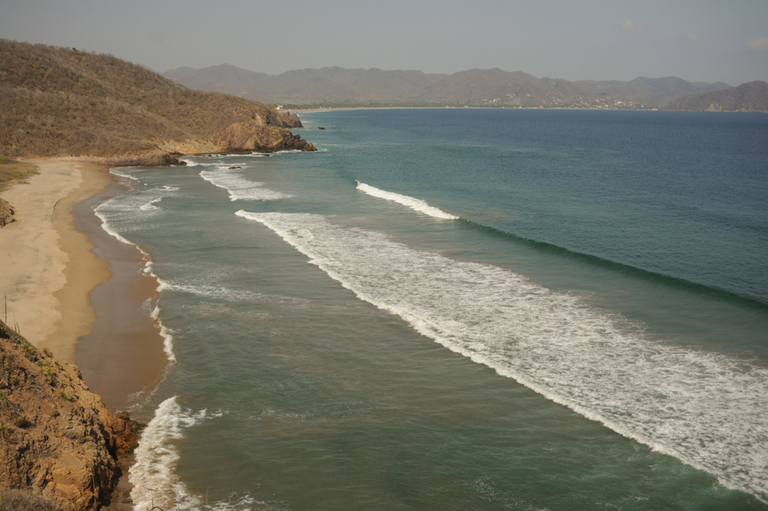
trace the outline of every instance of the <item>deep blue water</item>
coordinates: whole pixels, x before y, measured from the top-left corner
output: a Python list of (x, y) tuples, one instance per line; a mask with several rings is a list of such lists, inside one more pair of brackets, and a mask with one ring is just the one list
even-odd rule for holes
[(446, 109), (336, 111), (303, 113), (303, 137), (317, 144), (321, 152), (189, 157), (187, 167), (117, 170), (134, 190), (99, 207), (108, 228), (149, 253), (162, 290), (154, 312), (168, 334), (169, 367), (166, 378), (149, 398), (137, 398), (133, 409), (150, 422), (131, 473), (136, 503), (188, 509), (308, 509), (768, 509), (768, 116), (760, 114)]

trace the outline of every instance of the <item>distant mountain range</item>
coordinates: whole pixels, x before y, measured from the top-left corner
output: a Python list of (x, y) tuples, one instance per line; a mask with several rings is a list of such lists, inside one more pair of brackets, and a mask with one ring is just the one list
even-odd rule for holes
[[(549, 78), (539, 78), (520, 71), (509, 72), (498, 69), (475, 69), (449, 74), (429, 74), (414, 70), (348, 69), (333, 67), (290, 71), (276, 76), (250, 71), (226, 64), (200, 69), (182, 67), (165, 72), (164, 76), (190, 88), (231, 94), (265, 103), (289, 107), (358, 106), (475, 106), (565, 108), (638, 109), (664, 108), (687, 109), (692, 103), (674, 103), (692, 94), (698, 95), (739, 89), (722, 82), (710, 83), (686, 81), (677, 77), (653, 78), (640, 77), (630, 81), (571, 81)], [(757, 92), (750, 94), (750, 111), (768, 111), (768, 95), (761, 92), (760, 86), (756, 86)], [(727, 101), (718, 103), (725, 110), (746, 110), (739, 104)]]

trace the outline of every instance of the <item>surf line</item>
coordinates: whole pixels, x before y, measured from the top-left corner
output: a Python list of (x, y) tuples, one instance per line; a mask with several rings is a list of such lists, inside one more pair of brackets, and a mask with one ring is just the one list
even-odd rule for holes
[(356, 180), (357, 185), (357, 189), (371, 196), (394, 202), (435, 218), (450, 220), (458, 220), (460, 217), (450, 214), (428, 204), (426, 201), (408, 196), (382, 190)]
[(639, 332), (625, 329), (615, 317), (591, 308), (572, 295), (548, 290), (522, 276), (492, 265), (455, 261), (435, 253), (418, 251), (388, 239), (384, 233), (346, 228), (331, 223), (323, 215), (291, 213), (256, 213), (239, 210), (236, 215), (266, 226), (363, 301), (400, 316), (420, 333), (475, 362), (495, 369), (499, 375), (512, 378), (547, 398), (636, 441), (714, 475), (723, 486), (749, 493), (768, 503), (767, 468), (753, 460), (765, 458), (768, 447), (754, 438), (765, 438), (766, 429), (762, 411), (768, 403), (768, 368), (713, 352), (693, 350), (644, 338)]
[[(170, 330), (163, 323), (160, 317), (159, 296), (163, 288), (161, 279), (152, 270), (153, 262), (150, 254), (139, 245), (123, 237), (110, 223), (107, 212), (112, 202), (122, 196), (118, 196), (110, 199), (98, 205), (94, 210), (94, 215), (100, 220), (102, 229), (109, 235), (124, 244), (134, 247), (141, 255), (144, 265), (142, 272), (145, 276), (152, 278), (157, 283), (153, 296), (148, 297), (144, 303), (150, 311), (150, 316), (163, 341), (163, 350), (169, 364), (175, 364), (176, 358), (173, 349), (173, 336)], [(148, 203), (141, 206), (137, 209), (144, 211), (151, 209), (157, 209), (153, 204), (162, 200), (163, 196), (152, 200)], [(111, 171), (116, 176), (135, 180), (135, 177), (121, 173)], [(176, 191), (171, 188), (165, 188), (163, 192)], [(129, 187), (135, 194), (135, 189)], [(153, 301), (155, 306), (151, 307)]]

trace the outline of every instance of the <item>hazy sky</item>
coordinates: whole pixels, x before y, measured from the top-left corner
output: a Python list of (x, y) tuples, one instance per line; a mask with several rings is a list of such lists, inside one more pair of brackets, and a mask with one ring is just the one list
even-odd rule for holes
[(226, 63), (254, 71), (275, 74), (295, 69), (335, 66), (350, 68), (417, 69), (427, 72), (448, 73), (474, 68), (498, 67), (507, 71), (521, 70), (534, 75), (569, 79), (630, 80), (636, 77), (678, 76), (689, 81), (724, 81), (734, 86), (752, 80), (768, 80), (768, 0), (672, 0), (612, 1), (540, 0), (533, 1), (459, 0), (323, 0), (311, 1), (221, 0), (215, 1), (171, 0), (0, 0), (0, 38), (71, 47), (110, 54), (163, 72), (181, 66), (199, 68)]

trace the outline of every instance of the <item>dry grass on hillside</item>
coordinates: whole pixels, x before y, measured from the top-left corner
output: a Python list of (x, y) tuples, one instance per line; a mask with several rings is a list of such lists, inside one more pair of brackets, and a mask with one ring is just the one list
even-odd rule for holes
[(0, 496), (0, 511), (65, 511), (63, 507), (58, 503), (45, 498), (28, 490), (4, 490)]
[(154, 140), (206, 140), (236, 122), (259, 118), (274, 126), (286, 126), (274, 110), (262, 104), (223, 94), (192, 91), (146, 69), (111, 56), (55, 47), (22, 43), (0, 39), (0, 155), (10, 157), (69, 155), (87, 154), (105, 156), (150, 149), (155, 146)]

